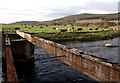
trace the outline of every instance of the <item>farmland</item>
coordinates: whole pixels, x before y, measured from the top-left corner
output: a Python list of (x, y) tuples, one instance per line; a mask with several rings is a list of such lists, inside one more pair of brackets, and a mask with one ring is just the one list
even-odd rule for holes
[[(41, 25), (17, 25), (5, 24), (7, 25), (2, 25), (2, 27), (3, 29), (4, 27), (3, 32), (13, 32), (15, 28), (20, 28), (20, 31), (23, 31), (29, 33), (34, 33), (35, 36), (39, 36), (39, 37), (43, 38), (57, 42), (66, 41), (80, 41), (82, 42), (87, 41), (85, 42), (90, 41), (94, 41), (103, 40), (115, 38), (119, 36), (120, 36), (120, 31), (115, 29), (118, 29), (118, 26), (116, 26), (105, 28), (96, 28), (86, 27), (70, 26), (52, 26), (46, 25), (48, 26), (44, 25), (45, 26)], [(68, 31), (63, 31), (63, 30), (67, 30)], [(83, 30), (78, 30), (81, 29)], [(114, 29), (116, 30), (113, 30)]]
[[(56, 32), (54, 33), (59, 32), (60, 32), (61, 29), (68, 29), (66, 30), (71, 29), (70, 33), (71, 32), (73, 32), (72, 30), (73, 30), (74, 27), (74, 32), (76, 32), (78, 32), (78, 30), (76, 29), (81, 28), (83, 29), (79, 32), (90, 32), (97, 31), (99, 31), (97, 32), (104, 30), (109, 30), (109, 28), (98, 28), (98, 30), (95, 30), (95, 28), (92, 30), (88, 30), (91, 29), (87, 27), (83, 27), (71, 26), (73, 27), (69, 26), (40, 26), (26, 25), (2, 25), (2, 28), (6, 28), (4, 29), (8, 30), (6, 29), (10, 30), (11, 28), (11, 30), (15, 28), (19, 27), (21, 31), (32, 33), (46, 32), (51, 33), (52, 32)], [(58, 30), (57, 31), (57, 29), (58, 29)]]

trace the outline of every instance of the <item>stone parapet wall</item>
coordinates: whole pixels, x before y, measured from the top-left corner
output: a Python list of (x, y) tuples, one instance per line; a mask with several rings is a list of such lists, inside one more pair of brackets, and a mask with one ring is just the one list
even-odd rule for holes
[(97, 80), (104, 81), (120, 81), (120, 66), (116, 64), (113, 64), (113, 63), (101, 58), (86, 53), (73, 48), (70, 48), (64, 45), (59, 44), (52, 41), (47, 40), (37, 37), (35, 37), (29, 34), (23, 33), (25, 32), (16, 31), (17, 34), (26, 39), (30, 42), (37, 46), (38, 47), (42, 48), (44, 50), (53, 56), (64, 56), (62, 57), (58, 57), (58, 59), (74, 68), (80, 72), (81, 72)]

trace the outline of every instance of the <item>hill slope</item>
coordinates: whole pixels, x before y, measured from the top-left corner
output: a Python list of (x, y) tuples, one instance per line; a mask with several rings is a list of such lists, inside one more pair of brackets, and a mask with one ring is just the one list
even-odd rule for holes
[(91, 14), (86, 13), (82, 14), (72, 15), (61, 18), (48, 21), (39, 22), (37, 21), (24, 21), (12, 23), (13, 24), (22, 24), (33, 25), (46, 24), (53, 24), (57, 23), (58, 24), (62, 24), (68, 22), (73, 22), (81, 20), (91, 20), (92, 18), (92, 20), (96, 19), (109, 20), (115, 20), (120, 19), (119, 17), (118, 19), (118, 13), (108, 14)]

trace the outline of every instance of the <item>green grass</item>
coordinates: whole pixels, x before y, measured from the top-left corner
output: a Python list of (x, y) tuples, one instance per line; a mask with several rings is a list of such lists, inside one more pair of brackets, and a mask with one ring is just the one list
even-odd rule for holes
[(120, 36), (120, 33), (111, 31), (112, 32), (107, 32), (93, 33), (68, 33), (68, 32), (57, 34), (59, 33), (38, 33), (33, 35), (38, 36), (42, 38), (43, 38), (57, 42), (68, 41), (82, 41), (80, 42), (94, 41), (105, 40), (115, 38), (119, 36)]
[[(104, 28), (98, 28), (98, 30), (89, 30), (89, 28), (87, 27), (83, 27), (83, 30), (79, 32), (60, 32), (60, 28), (61, 29), (67, 29), (71, 28), (72, 30), (72, 27), (68, 26), (47, 26), (49, 27), (43, 26), (32, 26), (28, 25), (30, 26), (26, 25), (2, 25), (2, 28), (6, 29), (5, 30), (5, 32), (14, 32), (14, 28), (19, 27), (21, 32), (22, 31), (29, 33), (34, 33), (35, 36), (37, 36), (50, 40), (57, 42), (66, 41), (93, 41), (104, 40), (114, 38), (120, 36), (120, 31), (109, 31), (107, 30), (112, 30), (110, 29), (114, 27)], [(74, 28), (76, 31), (78, 27), (79, 28), (80, 27), (74, 26)], [(52, 28), (58, 28), (59, 30), (56, 30)], [(115, 28), (117, 27), (116, 25)]]
[[(71, 28), (72, 30), (72, 27), (70, 26), (51, 26), (45, 27), (47, 26), (42, 26), (44, 28), (41, 28), (41, 26), (36, 26), (24, 25), (2, 25), (2, 28), (5, 28), (7, 30), (12, 30), (17, 27), (19, 27), (21, 31), (32, 33), (46, 32), (60, 32), (60, 28), (61, 29), (67, 29)], [(80, 32), (91, 32), (96, 31), (109, 30), (105, 28), (98, 28), (98, 30), (89, 30), (89, 28), (87, 27), (83, 27), (82, 31)], [(75, 26), (74, 25), (74, 29), (76, 32), (79, 27)], [(52, 28), (58, 28), (59, 30), (56, 30)]]

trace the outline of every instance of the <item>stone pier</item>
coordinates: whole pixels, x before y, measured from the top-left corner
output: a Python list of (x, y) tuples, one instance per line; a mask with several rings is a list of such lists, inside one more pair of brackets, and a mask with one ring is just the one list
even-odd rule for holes
[(26, 39), (21, 38), (19, 35), (15, 34), (11, 33), (13, 34), (8, 33), (10, 34), (3, 34), (3, 43), (2, 41), (3, 45), (2, 44), (3, 48), (3, 52), (4, 50), (3, 57), (4, 58), (6, 65), (5, 64), (6, 68), (6, 81), (9, 82), (18, 83), (18, 79), (19, 80), (17, 76), (17, 72), (15, 66), (15, 61), (19, 60), (30, 59), (28, 58), (33, 58), (34, 50), (34, 45), (26, 40)]
[(34, 53), (34, 45), (31, 44), (31, 43), (24, 39), (15, 39), (11, 40), (11, 46), (13, 55), (15, 59), (21, 59), (32, 58)]
[[(11, 49), (13, 57), (13, 58), (17, 59), (21, 59), (32, 58), (34, 53), (34, 45), (30, 42), (29, 42), (25, 39), (22, 38), (18, 35), (14, 33), (9, 33), (8, 36), (9, 39), (10, 37)], [(4, 36), (2, 37), (5, 37), (5, 33)]]

